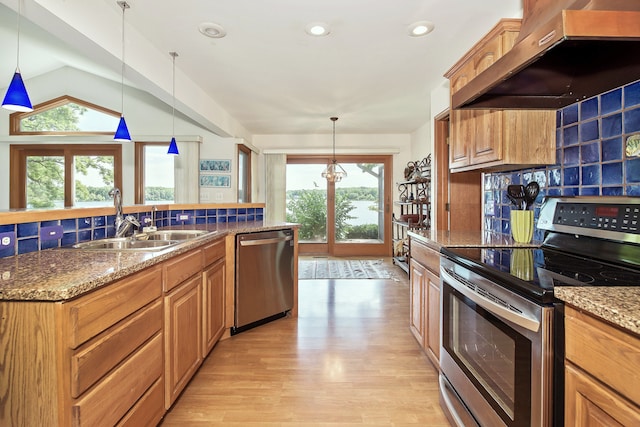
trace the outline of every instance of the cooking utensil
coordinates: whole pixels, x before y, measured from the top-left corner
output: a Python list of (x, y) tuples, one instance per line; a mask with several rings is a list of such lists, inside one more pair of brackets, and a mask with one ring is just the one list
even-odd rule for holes
[(525, 191), (525, 187), (522, 185), (509, 185), (507, 188), (507, 194), (510, 199), (516, 205), (516, 209), (525, 209), (526, 204), (525, 199), (526, 196)]
[(525, 209), (529, 209), (532, 206), (539, 194), (540, 189), (539, 185), (536, 181), (532, 181), (528, 183), (524, 189), (525, 193), (525, 202), (526, 204)]

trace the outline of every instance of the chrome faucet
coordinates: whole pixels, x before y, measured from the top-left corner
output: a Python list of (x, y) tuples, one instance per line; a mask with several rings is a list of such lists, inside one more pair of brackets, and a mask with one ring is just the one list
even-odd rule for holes
[(114, 198), (114, 205), (116, 210), (115, 227), (116, 230), (115, 235), (117, 237), (124, 237), (131, 228), (133, 226), (140, 228), (140, 224), (136, 218), (131, 215), (123, 216), (122, 207), (122, 199), (120, 190), (115, 186), (108, 194)]

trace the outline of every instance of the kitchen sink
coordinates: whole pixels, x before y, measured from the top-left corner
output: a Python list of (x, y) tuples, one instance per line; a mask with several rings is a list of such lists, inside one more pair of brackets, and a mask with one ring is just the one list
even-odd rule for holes
[(84, 242), (75, 244), (71, 247), (78, 249), (95, 250), (139, 250), (143, 251), (156, 250), (161, 250), (181, 242), (177, 240), (138, 240), (130, 238), (107, 238), (98, 240)]
[(135, 238), (142, 241), (174, 240), (178, 240), (182, 241), (192, 239), (210, 233), (209, 231), (201, 230), (160, 230), (152, 232), (143, 233), (136, 236)]
[(89, 241), (75, 244), (71, 247), (76, 249), (95, 250), (129, 251), (131, 250), (146, 251), (161, 250), (180, 243), (208, 234), (215, 233), (204, 230), (158, 230), (152, 232), (142, 233), (129, 237), (124, 237), (120, 238), (116, 237)]

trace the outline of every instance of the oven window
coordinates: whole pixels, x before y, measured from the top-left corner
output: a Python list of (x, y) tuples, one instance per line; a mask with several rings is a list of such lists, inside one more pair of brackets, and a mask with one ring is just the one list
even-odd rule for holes
[(443, 345), (459, 366), (505, 422), (509, 426), (529, 425), (530, 421), (531, 399), (531, 342), (507, 324), (450, 287), (444, 286), (445, 296), (443, 334)]

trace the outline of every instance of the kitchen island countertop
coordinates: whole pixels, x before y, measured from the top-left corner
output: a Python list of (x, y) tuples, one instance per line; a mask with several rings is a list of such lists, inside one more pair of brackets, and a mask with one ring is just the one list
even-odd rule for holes
[(0, 300), (45, 301), (61, 301), (71, 299), (163, 261), (207, 243), (235, 234), (298, 227), (296, 223), (256, 221), (254, 222), (224, 223), (204, 225), (191, 225), (167, 227), (162, 229), (200, 229), (214, 232), (201, 237), (190, 240), (160, 251), (107, 251), (66, 248), (54, 248), (0, 259)]

